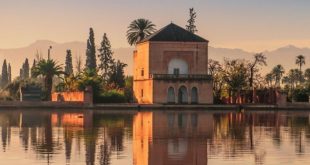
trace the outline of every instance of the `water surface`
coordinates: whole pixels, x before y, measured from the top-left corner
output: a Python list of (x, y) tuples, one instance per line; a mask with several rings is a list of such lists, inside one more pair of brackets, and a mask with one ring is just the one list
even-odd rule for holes
[(48, 111), (40, 110), (27, 111), (19, 110), (0, 111), (0, 125), (1, 129), (0, 136), (0, 158), (1, 164), (19, 165), (21, 164), (90, 165), (94, 164), (107, 165), (204, 165), (239, 164), (243, 165), (260, 164), (290, 165), (295, 164), (310, 164), (310, 112), (285, 111), (277, 112), (246, 112), (242, 113), (225, 111), (214, 111), (210, 112), (200, 111), (162, 111), (146, 112), (124, 111), (68, 111), (52, 110)]

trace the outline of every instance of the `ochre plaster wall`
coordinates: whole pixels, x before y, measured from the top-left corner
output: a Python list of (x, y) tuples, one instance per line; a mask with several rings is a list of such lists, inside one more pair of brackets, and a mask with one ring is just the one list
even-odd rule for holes
[[(137, 45), (136, 51), (134, 53), (134, 94), (136, 99), (138, 103), (150, 104), (157, 103), (167, 103), (167, 91), (170, 86), (174, 87), (176, 96), (176, 104), (178, 99), (177, 97), (178, 93), (178, 89), (183, 85), (187, 88), (188, 92), (188, 103), (192, 102), (191, 101), (191, 91), (192, 87), (198, 87), (198, 100), (199, 104), (209, 104), (213, 102), (212, 91), (212, 82), (204, 81), (184, 81), (186, 82), (177, 81), (171, 82), (173, 81), (154, 80), (150, 78), (150, 74), (168, 74), (168, 65), (171, 59), (178, 58), (176, 59), (181, 59), (187, 62), (189, 67), (189, 74), (208, 74), (208, 42), (201, 43), (193, 42), (145, 42)], [(144, 74), (141, 73), (143, 69)]]
[(189, 67), (189, 74), (207, 74), (208, 66), (208, 43), (185, 42), (150, 42), (150, 50), (149, 48), (150, 54), (150, 69), (150, 73), (155, 74), (167, 74), (168, 72), (168, 65), (169, 61), (173, 58), (179, 58), (184, 60), (188, 63)]

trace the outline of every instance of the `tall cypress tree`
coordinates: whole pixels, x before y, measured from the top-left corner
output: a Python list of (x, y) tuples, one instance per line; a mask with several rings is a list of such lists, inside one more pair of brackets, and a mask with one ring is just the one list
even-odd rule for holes
[(6, 58), (3, 63), (2, 70), (1, 85), (3, 87), (5, 87), (8, 83), (8, 74), (7, 65)]
[(94, 32), (92, 28), (90, 28), (89, 37), (89, 39), (87, 41), (86, 60), (86, 69), (90, 69), (95, 70), (97, 66), (96, 63), (96, 52), (95, 43)]
[(71, 50), (67, 50), (66, 58), (65, 65), (65, 72), (68, 77), (70, 75), (73, 74), (73, 70), (72, 57)]
[(114, 62), (113, 57), (113, 53), (111, 49), (111, 45), (109, 40), (106, 34), (105, 32), (102, 40), (100, 49), (98, 49), (99, 53), (98, 55), (100, 62), (99, 66), (98, 66), (100, 70), (102, 70), (104, 80), (107, 80), (112, 68)]
[(8, 83), (11, 83), (12, 79), (11, 72), (11, 66), (9, 62), (8, 67)]
[(186, 25), (186, 29), (190, 32), (192, 33), (196, 33), (198, 31), (195, 24), (196, 16), (197, 16), (195, 10), (194, 12), (194, 8), (190, 8), (189, 11), (190, 18), (189, 19), (187, 22), (188, 22), (188, 25)]
[(28, 60), (28, 59), (27, 57), (24, 63), (22, 69), (23, 67), (23, 79), (28, 79), (29, 78), (30, 68)]
[(33, 64), (31, 68), (31, 78), (34, 78), (35, 77), (33, 73), (33, 69), (35, 68), (36, 64), (36, 60), (34, 58)]

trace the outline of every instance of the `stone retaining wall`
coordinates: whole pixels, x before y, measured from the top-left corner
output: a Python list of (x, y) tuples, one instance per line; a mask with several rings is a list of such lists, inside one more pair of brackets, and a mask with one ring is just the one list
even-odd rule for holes
[(51, 96), (52, 102), (81, 102), (85, 104), (93, 104), (93, 91), (91, 87), (89, 86), (90, 87), (86, 87), (85, 91), (69, 92), (56, 92), (52, 93), (52, 98)]
[(54, 102), (58, 101), (56, 102), (63, 102), (61, 101), (69, 102), (67, 101), (74, 102), (84, 102), (85, 94), (84, 92), (54, 92), (56, 93), (52, 93), (52, 101)]

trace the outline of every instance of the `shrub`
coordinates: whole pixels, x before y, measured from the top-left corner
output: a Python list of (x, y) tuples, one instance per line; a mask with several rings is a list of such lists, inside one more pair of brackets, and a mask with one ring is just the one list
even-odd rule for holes
[(27, 79), (23, 80), (21, 79), (17, 79), (15, 80), (6, 86), (5, 91), (7, 91), (8, 92), (9, 100), (19, 100), (20, 96), (19, 89), (22, 88), (33, 87), (38, 87), (42, 89), (43, 89), (42, 84), (36, 80), (34, 79)]
[(135, 99), (133, 95), (134, 95), (133, 92), (133, 77), (131, 76), (127, 76), (125, 79), (124, 95), (126, 96), (127, 102), (134, 102)]
[(77, 87), (78, 85), (78, 90), (83, 91), (85, 90), (87, 86), (91, 86), (93, 90), (93, 95), (95, 99), (102, 96), (100, 96), (100, 95), (103, 90), (102, 87), (102, 77), (97, 74), (97, 70), (93, 70), (87, 69), (80, 75), (80, 78), (78, 78)]
[(105, 92), (98, 96), (94, 98), (94, 102), (97, 103), (127, 103), (126, 98), (123, 92), (115, 90), (112, 90)]
[(292, 96), (293, 94), (293, 100), (297, 102), (308, 102), (309, 100), (309, 90), (301, 88), (302, 89), (296, 89), (294, 90)]
[(126, 99), (126, 102), (130, 103), (134, 102), (133, 91), (131, 88), (125, 88), (124, 91), (124, 95)]
[(9, 94), (9, 92), (5, 91), (4, 91), (0, 93), (0, 101), (12, 101), (13, 99)]

